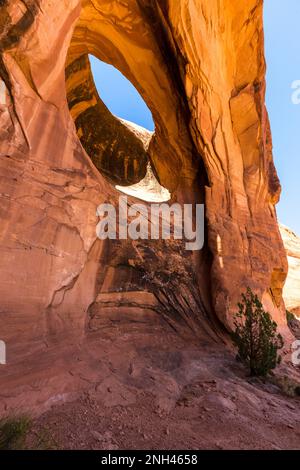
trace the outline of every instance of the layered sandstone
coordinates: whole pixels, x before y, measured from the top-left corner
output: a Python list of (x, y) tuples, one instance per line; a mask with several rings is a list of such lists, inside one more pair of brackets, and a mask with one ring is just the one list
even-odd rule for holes
[[(282, 291), (287, 271), (287, 260), (278, 227), (275, 207), (281, 190), (273, 162), (270, 128), (265, 103), (265, 65), (261, 0), (229, 1), (207, 0), (67, 0), (63, 2), (40, 0), (1, 0), (0, 5), (0, 64), (1, 86), (0, 123), (1, 218), (0, 251), (1, 338), (9, 345), (11, 363), (30, 352), (33, 363), (41, 347), (75, 337), (77, 342), (99, 327), (105, 315), (120, 320), (121, 314), (164, 318), (179, 331), (185, 325), (200, 334), (216, 338), (224, 327), (229, 329), (241, 292), (248, 286), (256, 290), (283, 330), (286, 325)], [(171, 193), (171, 202), (206, 204), (206, 245), (200, 253), (186, 252), (182, 242), (99, 241), (96, 236), (96, 207), (103, 202), (117, 202), (120, 193), (113, 186), (135, 184), (145, 177), (149, 163), (161, 186)], [(137, 88), (152, 112), (156, 130), (149, 143), (111, 114), (101, 100), (94, 85), (87, 55), (92, 54), (118, 68)]]
[(287, 280), (285, 285), (283, 293), (286, 306), (287, 310), (299, 316), (300, 316), (300, 238), (290, 229), (286, 227), (281, 225), (280, 229), (287, 254), (288, 258), (289, 269), (288, 274)]

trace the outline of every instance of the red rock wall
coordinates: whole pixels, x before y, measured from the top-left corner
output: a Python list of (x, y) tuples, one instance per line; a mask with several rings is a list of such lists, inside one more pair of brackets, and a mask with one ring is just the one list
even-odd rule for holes
[[(228, 327), (242, 290), (248, 285), (258, 292), (279, 323), (284, 327), (285, 319), (282, 291), (287, 271), (287, 261), (278, 227), (274, 203), (278, 201), (280, 187), (273, 163), (270, 130), (264, 102), (265, 82), (262, 13), (262, 0), (237, 1), (197, 0), (143, 1), (93, 0), (37, 1), (4, 1), (0, 2), (0, 73), (5, 93), (0, 105), (1, 194), (0, 199), (1, 220), (0, 237), (1, 265), (0, 273), (1, 337), (10, 345), (13, 355), (39, 346), (44, 339), (59, 335), (82, 334), (91, 327), (91, 318), (99, 317), (106, 308), (118, 309), (123, 304), (139, 311), (156, 311), (172, 322), (181, 319), (195, 329), (219, 332), (222, 324)], [(153, 113), (157, 130), (146, 153), (161, 183), (172, 192), (172, 199), (182, 202), (206, 202), (206, 247), (200, 254), (187, 254), (180, 243), (104, 243), (96, 239), (96, 208), (102, 201), (116, 201), (118, 193), (96, 168), (80, 143), (67, 101), (79, 82), (81, 76), (72, 71), (65, 82), (65, 69), (88, 52), (107, 61), (124, 73), (138, 89)], [(74, 119), (96, 104), (99, 97), (86, 98), (78, 93), (77, 108), (71, 110)], [(111, 306), (107, 306), (105, 295), (110, 298)]]

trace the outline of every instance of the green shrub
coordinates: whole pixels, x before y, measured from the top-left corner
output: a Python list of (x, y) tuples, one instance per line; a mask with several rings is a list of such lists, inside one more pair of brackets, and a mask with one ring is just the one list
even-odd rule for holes
[(30, 420), (26, 417), (21, 417), (19, 418), (12, 418), (4, 419), (0, 421), (0, 450), (20, 450), (24, 449), (25, 445), (26, 436), (30, 429), (31, 424)]
[(57, 443), (46, 428), (42, 427), (35, 431), (31, 419), (25, 416), (20, 416), (18, 417), (12, 417), (0, 420), (0, 450), (25, 450), (29, 449), (40, 450), (56, 450), (60, 448)]
[(234, 318), (235, 331), (232, 335), (233, 342), (238, 347), (238, 359), (242, 361), (250, 370), (251, 376), (265, 376), (281, 362), (281, 358), (278, 354), (278, 350), (282, 349), (284, 344), (282, 336), (277, 333), (277, 325), (272, 319), (269, 313), (264, 311), (263, 307), (258, 297), (248, 288), (246, 293), (242, 295), (242, 302), (238, 304), (239, 311)]
[(291, 312), (287, 310), (286, 309), (286, 314), (287, 322), (289, 323), (293, 321), (294, 319), (295, 321), (295, 315)]

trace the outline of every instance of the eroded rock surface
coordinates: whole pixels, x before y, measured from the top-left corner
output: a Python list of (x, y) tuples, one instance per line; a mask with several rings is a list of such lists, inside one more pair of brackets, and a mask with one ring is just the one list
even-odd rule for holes
[[(67, 0), (63, 2), (40, 0), (1, 0), (0, 5), (0, 70), (1, 80), (0, 129), (1, 215), (0, 244), (1, 258), (0, 281), (1, 314), (0, 337), (8, 344), (9, 364), (18, 375), (18, 366), (27, 354), (31, 371), (42, 349), (62, 346), (69, 337), (79, 343), (101, 325), (103, 315), (111, 315), (118, 322), (122, 313), (159, 316), (181, 332), (187, 326), (200, 335), (216, 340), (229, 328), (242, 290), (249, 286), (256, 290), (283, 330), (286, 324), (282, 291), (287, 271), (287, 260), (278, 227), (275, 208), (281, 190), (273, 162), (270, 129), (265, 103), (265, 68), (261, 0), (229, 1), (184, 0), (168, 1), (142, 0)], [(171, 202), (206, 204), (206, 245), (200, 253), (187, 252), (181, 242), (99, 241), (96, 236), (96, 207), (103, 202), (117, 203), (119, 193), (110, 182), (133, 185), (145, 176), (150, 163), (160, 183), (171, 193)], [(106, 109), (94, 86), (88, 61), (88, 53), (117, 67), (135, 85), (152, 112), (157, 130), (147, 144)]]

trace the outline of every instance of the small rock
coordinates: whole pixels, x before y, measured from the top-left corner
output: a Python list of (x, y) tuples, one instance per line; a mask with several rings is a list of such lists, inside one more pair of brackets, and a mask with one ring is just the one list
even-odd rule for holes
[(272, 449), (275, 450), (283, 450), (275, 444), (272, 444)]
[(269, 402), (269, 406), (276, 408), (277, 406), (278, 405), (274, 402)]
[(296, 409), (297, 408), (293, 405), (289, 403), (287, 404), (287, 408), (289, 408), (291, 410), (295, 411)]
[(105, 450), (114, 451), (119, 450), (119, 447), (115, 444), (110, 443), (110, 444), (106, 446)]
[(98, 441), (102, 441), (103, 439), (101, 434), (97, 431), (92, 431), (91, 433), (94, 439), (96, 439)]

